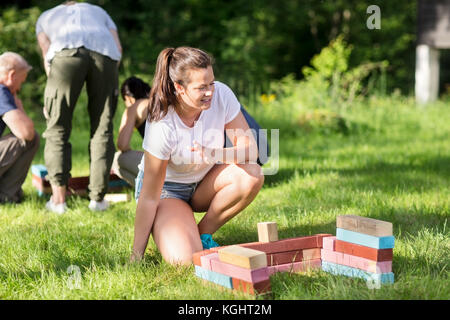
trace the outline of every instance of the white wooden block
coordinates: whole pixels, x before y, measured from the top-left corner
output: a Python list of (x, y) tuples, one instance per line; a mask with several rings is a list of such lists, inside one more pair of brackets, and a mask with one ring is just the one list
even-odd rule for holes
[(278, 235), (277, 226), (276, 222), (261, 222), (257, 224), (258, 232), (258, 236), (259, 242), (263, 242), (265, 243), (267, 242), (278, 241)]
[(114, 203), (119, 202), (124, 202), (132, 200), (130, 194), (126, 193), (122, 193), (114, 194), (116, 193), (112, 193), (110, 194), (106, 194), (104, 198), (106, 201)]
[(262, 268), (267, 266), (267, 256), (264, 252), (252, 249), (242, 247), (235, 245), (231, 245), (218, 250), (219, 257), (220, 261), (238, 266), (249, 269), (255, 269)]

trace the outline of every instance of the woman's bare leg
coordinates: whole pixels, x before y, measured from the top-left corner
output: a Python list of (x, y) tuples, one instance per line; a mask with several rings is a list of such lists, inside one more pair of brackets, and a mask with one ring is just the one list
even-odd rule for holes
[(153, 238), (164, 259), (168, 262), (174, 264), (188, 264), (192, 263), (192, 254), (202, 250), (202, 246), (198, 229), (191, 207), (185, 201), (178, 199), (170, 199), (161, 199), (159, 203), (152, 230)]
[(261, 189), (264, 182), (264, 178), (261, 167), (256, 164), (231, 165), (224, 164), (214, 166), (202, 181), (195, 192), (191, 201), (192, 207), (194, 211), (199, 212), (208, 211), (198, 225), (200, 235), (204, 233), (212, 234), (251, 203)]

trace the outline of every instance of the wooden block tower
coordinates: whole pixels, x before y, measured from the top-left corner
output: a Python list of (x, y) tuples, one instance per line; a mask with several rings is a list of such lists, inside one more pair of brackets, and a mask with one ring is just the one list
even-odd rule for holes
[(392, 224), (384, 221), (352, 215), (337, 216), (337, 226), (336, 237), (331, 237), (323, 239), (323, 249), (321, 250), (322, 268), (325, 271), (336, 274), (376, 281), (383, 283), (394, 283), (394, 275), (392, 271), (392, 263), (394, 243)]

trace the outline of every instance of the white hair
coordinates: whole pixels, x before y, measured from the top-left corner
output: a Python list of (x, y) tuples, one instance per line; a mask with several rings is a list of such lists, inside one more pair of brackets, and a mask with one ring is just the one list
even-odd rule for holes
[(0, 77), (4, 76), (5, 74), (11, 70), (18, 70), (16, 71), (26, 70), (27, 72), (32, 69), (32, 68), (24, 58), (20, 55), (16, 53), (12, 52), (4, 52), (4, 53), (0, 55)]

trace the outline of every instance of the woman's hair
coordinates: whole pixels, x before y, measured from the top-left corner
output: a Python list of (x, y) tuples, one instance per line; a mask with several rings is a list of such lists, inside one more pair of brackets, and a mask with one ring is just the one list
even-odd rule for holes
[(125, 96), (129, 96), (134, 98), (137, 99), (135, 100), (148, 98), (151, 89), (150, 86), (141, 79), (133, 76), (128, 78), (122, 83), (121, 88), (121, 93), (122, 99), (126, 100), (125, 99)]
[(213, 58), (205, 52), (199, 49), (190, 47), (179, 47), (177, 48), (167, 48), (161, 51), (158, 57), (156, 67), (153, 83), (149, 98), (149, 121), (158, 121), (168, 113), (169, 106), (176, 107), (178, 103), (176, 94), (175, 83), (185, 86), (190, 82), (188, 71), (195, 68), (207, 68), (213, 64)]

